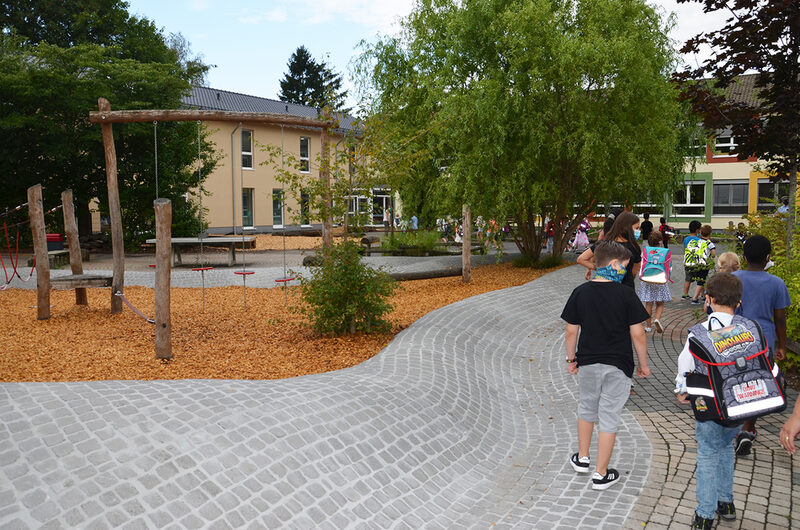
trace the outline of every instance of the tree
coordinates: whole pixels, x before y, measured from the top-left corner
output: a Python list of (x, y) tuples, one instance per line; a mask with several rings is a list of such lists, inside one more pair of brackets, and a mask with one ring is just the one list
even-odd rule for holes
[[(97, 109), (98, 96), (108, 97), (116, 109), (179, 108), (182, 95), (190, 89), (190, 83), (201, 80), (207, 68), (198, 61), (190, 59), (185, 44), (182, 53), (171, 46), (150, 21), (127, 16), (122, 1), (99, 1), (86, 3), (75, 3), (41, 2), (31, 15), (28, 2), (4, 2), (0, 7), (0, 128), (5, 142), (0, 143), (0, 170), (5, 176), (0, 182), (0, 197), (4, 207), (24, 202), (26, 187), (38, 182), (43, 183), (46, 203), (58, 204), (60, 191), (68, 187), (73, 189), (83, 234), (88, 231), (89, 201), (96, 196), (101, 202), (101, 210), (107, 209), (103, 145), (99, 127), (88, 122), (88, 112)], [(128, 124), (115, 127), (124, 225), (129, 245), (153, 232), (154, 220), (152, 201), (155, 197), (153, 124)], [(177, 233), (196, 234), (199, 229), (196, 208), (184, 200), (185, 193), (196, 193), (197, 125), (192, 123), (159, 123), (159, 195), (172, 199), (177, 206), (173, 216)], [(214, 167), (214, 154), (203, 132), (202, 147), (205, 175)]]
[(662, 20), (643, 0), (466, 0), (457, 4), (447, 0), (422, 0), (403, 24), (403, 37), (386, 39), (366, 48), (359, 65), (369, 116), (365, 136), (373, 141), (376, 162), (392, 180), (392, 188), (403, 190), (408, 180), (418, 186), (434, 182), (444, 210), (458, 212), (462, 203), (470, 205), (474, 215), (511, 221), (515, 241), (523, 253), (537, 260), (544, 238), (545, 217), (556, 220), (555, 253), (561, 255), (563, 242), (581, 220), (601, 204), (659, 202), (683, 173), (684, 163), (680, 146), (684, 116), (669, 77), (677, 61)]
[(344, 107), (348, 91), (341, 88), (343, 82), (341, 74), (336, 74), (326, 62), (318, 62), (312, 58), (311, 54), (304, 46), (300, 46), (291, 56), (287, 65), (288, 71), (280, 82), (281, 92), (277, 95), (281, 101), (321, 108), (327, 106), (334, 112), (343, 113), (348, 113), (351, 109)]
[[(692, 1), (703, 4), (704, 13), (724, 10), (732, 15), (718, 31), (701, 34), (687, 41), (682, 51), (686, 53), (697, 52), (701, 44), (712, 46), (712, 55), (699, 67), (683, 71), (676, 76), (682, 83), (685, 97), (692, 102), (695, 112), (703, 117), (704, 123), (710, 130), (731, 128), (737, 140), (740, 160), (754, 155), (763, 161), (765, 169), (777, 179), (788, 179), (790, 203), (787, 236), (787, 261), (792, 262), (792, 232), (796, 224), (798, 164), (800, 153), (800, 3), (786, 0), (769, 2), (756, 0), (677, 0), (682, 3)], [(735, 84), (737, 76), (751, 71), (758, 72), (757, 88), (759, 92), (753, 102), (737, 102), (725, 97), (725, 90)], [(711, 76), (714, 83), (696, 81)]]

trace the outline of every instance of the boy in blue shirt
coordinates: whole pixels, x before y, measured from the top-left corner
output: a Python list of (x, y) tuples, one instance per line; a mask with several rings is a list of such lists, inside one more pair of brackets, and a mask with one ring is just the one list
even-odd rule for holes
[(594, 259), (597, 267), (595, 279), (577, 287), (572, 293), (560, 317), (567, 322), (565, 339), (569, 374), (578, 375), (579, 394), (578, 415), (578, 434), (579, 450), (571, 456), (570, 463), (577, 473), (590, 473), (589, 451), (595, 423), (598, 423), (598, 454), (592, 481), (592, 489), (604, 490), (620, 480), (618, 470), (608, 467), (613, 450), (621, 412), (629, 396), (634, 366), (632, 350), (635, 345), (638, 360), (637, 375), (646, 378), (650, 373), (647, 363), (645, 331), (640, 323), (650, 318), (633, 289), (621, 284), (631, 255), (630, 251), (618, 242), (602, 240), (595, 246)]
[[(740, 309), (736, 313), (759, 323), (771, 351), (770, 360), (776, 359), (781, 360), (785, 359), (786, 337), (786, 308), (792, 304), (787, 287), (782, 279), (765, 271), (771, 251), (771, 242), (763, 235), (753, 235), (744, 242), (743, 253), (747, 263), (747, 269), (733, 272), (741, 281), (743, 286)], [(756, 437), (755, 419), (745, 422), (735, 440), (735, 449), (738, 456), (747, 456)]]

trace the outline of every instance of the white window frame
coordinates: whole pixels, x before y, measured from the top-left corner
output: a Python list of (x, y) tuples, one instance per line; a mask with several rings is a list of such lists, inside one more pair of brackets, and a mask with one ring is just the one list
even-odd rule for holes
[[(714, 137), (714, 148), (713, 152), (715, 157), (719, 158), (724, 157), (737, 157), (737, 151), (738, 143), (736, 143), (736, 138), (731, 134), (725, 133), (721, 135)], [(718, 141), (722, 138), (729, 140), (725, 142)], [(722, 151), (727, 149), (727, 152)]]
[[(242, 141), (242, 157), (241, 162), (243, 170), (253, 170), (254, 168), (253, 146), (254, 138), (254, 131), (249, 129), (242, 129), (241, 135)], [(244, 143), (245, 133), (249, 133), (250, 142), (249, 143), (249, 151), (245, 149)], [(250, 161), (250, 165), (245, 165), (245, 156), (249, 156)]]
[[(781, 196), (779, 186), (783, 185), (788, 186), (790, 180), (782, 180), (778, 182), (775, 182), (768, 178), (758, 178), (756, 184), (756, 192), (757, 196), (756, 203), (756, 210), (763, 212), (774, 211), (776, 207), (780, 206), (780, 204), (768, 203), (763, 203), (761, 200), (763, 196), (758, 193), (758, 187), (762, 184), (769, 184), (773, 186), (773, 200), (780, 201)], [(788, 190), (787, 188), (785, 195), (788, 196)]]
[[(284, 191), (281, 189), (273, 189), (272, 197), (273, 215), (273, 228), (284, 228), (284, 200), (285, 202)], [(276, 192), (280, 193), (280, 216), (281, 224), (274, 224), (275, 218), (275, 196)]]
[[(310, 138), (302, 136), (300, 138), (300, 156), (299, 158), (301, 166), (300, 173), (310, 173)], [(306, 143), (306, 156), (303, 156), (303, 143), (304, 139)]]
[[(737, 217), (748, 213), (749, 207), (749, 181), (747, 180), (737, 179), (739, 180), (720, 180), (712, 182), (712, 214), (716, 216), (722, 216)], [(717, 212), (717, 208), (718, 206), (715, 200), (714, 188), (717, 186), (722, 186), (725, 185), (743, 185), (747, 186), (745, 195), (744, 204), (730, 204), (730, 200), (732, 200), (733, 194), (729, 193), (729, 205), (719, 205), (721, 207), (726, 207), (743, 206), (745, 211), (738, 213), (725, 213)]]
[[(705, 200), (707, 191), (707, 183), (704, 179), (697, 181), (685, 181), (683, 184), (683, 191), (686, 202), (682, 203), (673, 202), (672, 207), (672, 217), (691, 217), (706, 216), (706, 210), (705, 212), (706, 202)], [(689, 202), (691, 195), (690, 188), (694, 185), (700, 185), (703, 184), (703, 198), (701, 203), (693, 203)], [(702, 210), (698, 213), (678, 213), (676, 209), (681, 207), (688, 208), (693, 208), (700, 207)]]

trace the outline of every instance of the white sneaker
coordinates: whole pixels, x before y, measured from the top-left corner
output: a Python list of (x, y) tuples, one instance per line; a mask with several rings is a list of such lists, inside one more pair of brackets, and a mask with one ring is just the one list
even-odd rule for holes
[(653, 323), (658, 333), (663, 333), (664, 329), (660, 320), (656, 319), (655, 319)]
[(644, 329), (647, 332), (651, 332), (652, 330), (652, 328), (648, 326), (647, 327), (645, 324)]

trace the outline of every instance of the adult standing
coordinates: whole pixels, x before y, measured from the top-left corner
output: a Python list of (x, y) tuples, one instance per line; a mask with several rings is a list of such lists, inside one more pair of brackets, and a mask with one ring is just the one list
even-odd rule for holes
[(800, 433), (800, 396), (794, 406), (793, 412), (789, 419), (784, 424), (780, 432), (780, 444), (791, 454), (795, 454), (797, 449), (795, 445), (795, 439)]
[[(622, 244), (630, 251), (632, 256), (626, 268), (626, 273), (621, 283), (635, 289), (634, 278), (638, 275), (641, 263), (641, 249), (637, 243), (635, 233), (638, 229), (640, 224), (639, 219), (636, 215), (630, 212), (624, 211), (617, 215), (613, 224), (606, 234), (604, 234), (604, 239), (618, 242)], [(586, 277), (587, 280), (591, 279), (593, 271), (596, 269), (594, 258), (594, 252), (595, 244), (581, 254), (578, 258), (577, 263), (587, 268)]]

